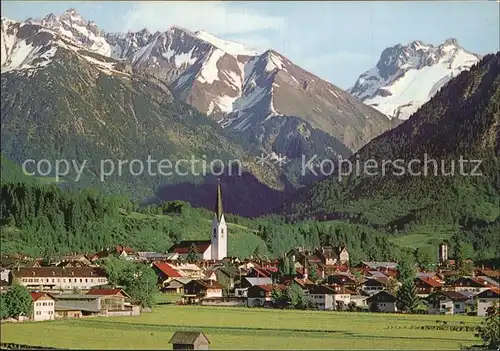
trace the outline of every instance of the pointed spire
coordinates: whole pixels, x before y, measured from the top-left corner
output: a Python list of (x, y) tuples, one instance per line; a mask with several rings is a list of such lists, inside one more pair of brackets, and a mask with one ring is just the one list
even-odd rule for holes
[(217, 195), (215, 207), (214, 211), (217, 216), (217, 220), (220, 221), (222, 217), (223, 211), (222, 195), (221, 190), (220, 182), (220, 178), (218, 178), (217, 193)]

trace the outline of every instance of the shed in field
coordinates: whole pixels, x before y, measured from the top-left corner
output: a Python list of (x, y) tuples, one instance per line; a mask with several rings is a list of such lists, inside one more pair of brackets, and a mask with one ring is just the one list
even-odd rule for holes
[(206, 336), (203, 332), (191, 331), (176, 331), (169, 341), (170, 344), (173, 344), (173, 350), (208, 350), (210, 342)]

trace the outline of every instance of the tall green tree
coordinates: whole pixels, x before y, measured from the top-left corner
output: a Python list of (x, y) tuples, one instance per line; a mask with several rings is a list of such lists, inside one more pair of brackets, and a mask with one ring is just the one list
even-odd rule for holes
[(486, 317), (482, 321), (480, 325), (477, 329), (477, 336), (481, 338), (484, 344), (488, 349), (497, 350), (500, 346), (500, 306), (498, 302), (495, 302), (490, 308)]
[(415, 313), (419, 306), (421, 301), (417, 294), (417, 291), (415, 286), (414, 281), (408, 279), (404, 281), (397, 291), (396, 296), (396, 301), (398, 309), (403, 312)]
[(405, 312), (414, 313), (417, 309), (420, 303), (420, 299), (417, 294), (417, 292), (414, 281), (415, 279), (415, 265), (410, 255), (401, 259), (398, 265), (398, 279), (401, 285), (397, 290), (396, 295), (396, 302), (397, 306), (400, 311)]
[(22, 316), (30, 317), (33, 312), (33, 302), (29, 292), (24, 286), (18, 284), (14, 284), (5, 295), (4, 300), (7, 313), (6, 312), (7, 317), (12, 317), (16, 318)]

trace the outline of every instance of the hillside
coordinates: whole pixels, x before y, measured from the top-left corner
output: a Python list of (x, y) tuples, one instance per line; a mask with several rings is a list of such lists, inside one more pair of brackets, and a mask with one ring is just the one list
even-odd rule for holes
[[(165, 252), (175, 243), (185, 239), (209, 239), (212, 211), (193, 208), (190, 204), (177, 201), (142, 207), (126, 198), (110, 197), (88, 189), (82, 190), (61, 189), (55, 186), (32, 183), (5, 183), (0, 190), (0, 218), (2, 253), (23, 253), (32, 256), (52, 257), (71, 252), (96, 252), (115, 245), (126, 245), (138, 251), (148, 251)], [(315, 247), (322, 245), (348, 245), (352, 262), (370, 259), (390, 260), (400, 256), (403, 251), (397, 246), (391, 244), (385, 235), (367, 226), (338, 221), (321, 223), (308, 221), (292, 224), (285, 223), (282, 218), (274, 216), (250, 220), (227, 213), (228, 229), (228, 254), (232, 256), (245, 257), (256, 255), (263, 257), (278, 257), (296, 246)]]
[[(400, 169), (389, 163), (384, 176), (380, 168), (377, 175), (353, 175), (342, 177), (340, 183), (336, 174), (312, 185), (287, 201), (285, 209), (290, 218), (314, 217), (319, 219), (332, 218), (346, 218), (380, 228), (393, 233), (404, 234), (424, 224), (442, 224), (450, 226), (454, 232), (476, 228), (486, 228), (499, 218), (500, 198), (500, 78), (498, 74), (500, 67), (500, 53), (485, 56), (479, 63), (452, 80), (415, 114), (399, 126), (374, 139), (350, 159), (355, 163), (357, 159), (362, 166), (367, 160), (374, 160), (381, 166), (383, 160), (403, 160), (402, 165), (414, 159), (420, 160), (420, 167), (412, 169), (414, 173), (424, 172), (425, 158), (438, 160), (437, 169), (429, 162), (427, 177), (424, 173), (412, 176), (406, 169), (405, 174), (400, 174)], [(480, 168), (481, 176), (470, 176), (477, 162), (466, 165), (461, 174), (459, 163), (460, 157), (466, 160), (482, 160)], [(489, 242), (494, 249), (499, 235), (484, 237), (487, 230), (483, 230), (476, 240)], [(451, 175), (452, 161), (456, 161), (456, 171)], [(438, 230), (434, 235), (439, 236), (443, 233)], [(442, 173), (441, 162), (445, 165)]]

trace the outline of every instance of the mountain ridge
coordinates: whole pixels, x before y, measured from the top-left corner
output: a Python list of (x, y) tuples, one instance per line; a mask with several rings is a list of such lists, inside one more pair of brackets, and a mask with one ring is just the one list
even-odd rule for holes
[[(128, 61), (134, 73), (147, 75), (165, 81), (173, 91), (175, 96), (211, 117), (234, 133), (242, 132), (241, 123), (252, 126), (254, 131), (249, 136), (258, 138), (263, 136), (254, 134), (267, 117), (298, 118), (310, 124), (312, 128), (320, 129), (339, 140), (351, 150), (356, 150), (373, 137), (394, 125), (375, 110), (369, 108), (346, 95), (343, 90), (292, 63), (289, 59), (272, 49), (262, 53), (247, 48), (243, 45), (218, 38), (204, 31), (192, 31), (176, 26), (170, 26), (167, 31), (150, 33), (146, 28), (138, 32), (118, 33), (104, 33), (93, 21), (86, 21), (73, 8), (59, 16), (50, 14), (39, 20), (29, 19), (26, 23), (37, 24), (73, 41), (86, 50), (120, 61)], [(267, 83), (255, 86), (255, 82), (245, 77), (252, 74), (265, 76)], [(297, 99), (292, 109), (290, 102)]]
[(406, 45), (399, 44), (384, 49), (376, 66), (363, 73), (348, 91), (366, 104), (375, 108), (389, 117), (404, 120), (415, 112), (452, 78), (461, 72), (468, 69), (480, 60), (482, 56), (469, 52), (459, 45), (458, 40), (454, 38), (450, 38), (436, 46), (416, 40)]

